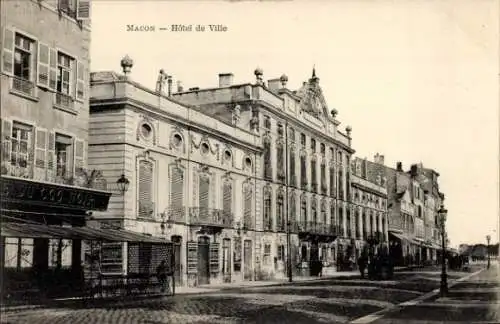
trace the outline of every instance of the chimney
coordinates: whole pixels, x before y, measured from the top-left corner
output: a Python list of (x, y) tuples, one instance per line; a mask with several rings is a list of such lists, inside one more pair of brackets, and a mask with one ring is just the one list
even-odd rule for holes
[(418, 165), (414, 164), (412, 166), (411, 164), (410, 173), (412, 177), (413, 175), (413, 177), (417, 175), (418, 171), (417, 173), (418, 169)]
[(233, 79), (234, 75), (231, 73), (220, 73), (219, 76), (219, 86), (220, 88), (224, 87), (228, 87), (232, 85), (233, 83)]
[(181, 81), (177, 81), (177, 92), (183, 92), (183, 88), (182, 83)]
[(402, 163), (403, 162), (397, 162), (396, 166), (396, 170), (399, 172), (403, 172)]
[(377, 153), (376, 154), (374, 157), (374, 162), (378, 164), (384, 165), (384, 155), (379, 155), (381, 154)]
[(274, 78), (276, 79), (272, 79), (268, 80), (268, 86), (269, 90), (273, 92), (277, 92), (281, 87), (281, 82), (280, 78)]
[(172, 94), (172, 77), (170, 76), (168, 76), (167, 81), (168, 96), (169, 98)]

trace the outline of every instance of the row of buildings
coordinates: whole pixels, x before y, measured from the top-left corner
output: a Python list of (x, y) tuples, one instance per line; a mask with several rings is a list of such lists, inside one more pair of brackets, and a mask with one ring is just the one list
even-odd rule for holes
[[(54, 0), (38, 1), (20, 0), (5, 2), (2, 7), (2, 63), (1, 86), (2, 152), (1, 163), (3, 220), (22, 220), (66, 228), (84, 225), (119, 230), (130, 238), (101, 244), (101, 273), (126, 275), (131, 269), (131, 260), (147, 260), (156, 239), (169, 239), (175, 252), (175, 281), (181, 285), (192, 285), (285, 277), (290, 266), (293, 275), (314, 275), (313, 263), (320, 260), (325, 265), (324, 272), (340, 271), (369, 245), (391, 254), (399, 264), (436, 261), (439, 242), (437, 212), (445, 197), (439, 190), (437, 172), (416, 163), (405, 171), (400, 162), (394, 167), (385, 165), (383, 155), (377, 154), (372, 161), (355, 157), (351, 127), (341, 127), (337, 111), (328, 107), (316, 71), (296, 90), (287, 88), (287, 75), (265, 81), (263, 70), (256, 68), (254, 79), (244, 84), (234, 84), (232, 73), (220, 73), (217, 87), (185, 89), (162, 69), (154, 90), (133, 81), (133, 60), (127, 56), (121, 61), (122, 73), (111, 71), (89, 72), (90, 19), (87, 0), (70, 1)], [(21, 233), (19, 228), (2, 228), (2, 269), (23, 269), (37, 265), (45, 268), (79, 266), (84, 254), (82, 244), (60, 235), (51, 240), (49, 233), (28, 239), (8, 237), (5, 233)], [(141, 244), (131, 252), (132, 233)], [(144, 272), (155, 268), (149, 263)]]

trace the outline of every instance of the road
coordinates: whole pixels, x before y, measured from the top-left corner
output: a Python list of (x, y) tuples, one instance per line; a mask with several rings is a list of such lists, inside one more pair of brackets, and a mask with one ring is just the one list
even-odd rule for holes
[[(125, 304), (117, 303), (87, 308), (78, 305), (2, 313), (2, 323), (48, 323), (52, 324), (67, 323), (75, 324), (82, 323), (140, 323), (149, 324), (182, 323), (210, 324), (223, 323), (346, 323), (367, 315), (392, 308), (403, 302), (415, 299), (439, 287), (439, 272), (437, 268), (430, 271), (412, 271), (396, 273), (393, 281), (370, 281), (357, 278), (340, 278), (279, 285), (270, 287), (248, 287), (194, 295), (180, 295), (162, 299), (135, 301)], [(388, 319), (398, 323), (405, 322), (406, 318), (388, 314)], [(469, 273), (450, 272), (450, 280), (459, 278)]]

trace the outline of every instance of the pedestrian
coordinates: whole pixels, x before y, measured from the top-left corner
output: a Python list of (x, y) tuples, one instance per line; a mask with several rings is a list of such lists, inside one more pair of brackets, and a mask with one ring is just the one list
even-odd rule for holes
[(323, 263), (322, 256), (319, 261), (318, 268), (319, 266), (318, 272), (318, 276), (321, 277), (322, 277), (323, 265)]
[(364, 252), (363, 252), (358, 259), (358, 268), (360, 272), (361, 276), (361, 278), (364, 278), (364, 275), (366, 267), (366, 257)]
[(158, 281), (160, 285), (161, 290), (162, 294), (166, 289), (168, 285), (167, 274), (167, 267), (166, 262), (164, 259), (158, 266), (156, 270), (156, 273)]

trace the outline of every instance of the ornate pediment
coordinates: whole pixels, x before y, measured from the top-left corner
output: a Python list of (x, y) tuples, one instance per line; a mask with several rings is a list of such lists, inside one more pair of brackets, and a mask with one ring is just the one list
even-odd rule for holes
[(321, 88), (319, 85), (319, 78), (317, 77), (313, 68), (313, 74), (309, 81), (304, 83), (303, 85), (296, 93), (301, 99), (299, 105), (300, 112), (305, 112), (326, 123), (326, 119), (330, 117), (328, 112), (328, 108)]

